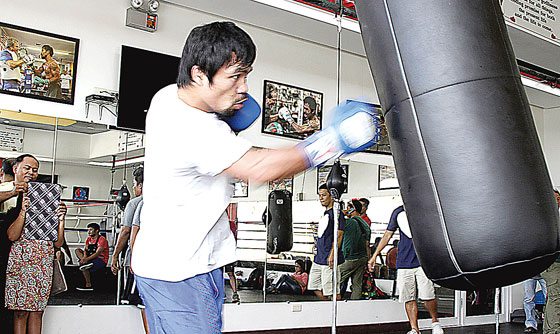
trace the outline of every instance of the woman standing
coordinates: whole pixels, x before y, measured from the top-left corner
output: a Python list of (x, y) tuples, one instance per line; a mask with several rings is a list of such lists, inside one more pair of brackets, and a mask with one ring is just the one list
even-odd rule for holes
[[(64, 241), (64, 217), (66, 213), (66, 207), (62, 202), (57, 211), (59, 221), (57, 242), (25, 239), (23, 232), (25, 222), (26, 212), (30, 204), (29, 198), (25, 195), (27, 188), (23, 192), (23, 198), (19, 206), (19, 213), (9, 227), (7, 232), (9, 240), (13, 242), (8, 260), (6, 287), (6, 305), (8, 309), (14, 310), (14, 334), (41, 334), (43, 312), (46, 307), (52, 284), (54, 247), (61, 247)], [(38, 176), (39, 162), (33, 155), (25, 154), (16, 158), (14, 167), (15, 181), (27, 183), (36, 180)]]

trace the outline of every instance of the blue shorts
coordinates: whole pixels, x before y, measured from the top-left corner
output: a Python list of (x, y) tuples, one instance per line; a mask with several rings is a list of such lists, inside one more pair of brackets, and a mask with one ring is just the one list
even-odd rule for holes
[(106, 264), (101, 258), (97, 257), (92, 260), (88, 262), (93, 264), (93, 266), (88, 270), (93, 273), (100, 270), (106, 267)]
[(218, 268), (208, 273), (198, 275), (179, 282), (171, 282), (146, 278), (136, 275), (136, 284), (146, 308), (146, 313), (151, 334), (182, 334), (186, 333), (193, 334), (208, 334), (221, 333), (222, 323), (222, 308), (224, 300), (224, 281), (222, 269)]

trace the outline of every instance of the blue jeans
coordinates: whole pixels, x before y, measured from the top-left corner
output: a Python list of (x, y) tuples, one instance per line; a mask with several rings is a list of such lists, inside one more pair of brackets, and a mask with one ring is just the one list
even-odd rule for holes
[(222, 321), (221, 313), (224, 300), (224, 282), (222, 269), (218, 268), (208, 273), (198, 275), (179, 282), (171, 282), (146, 278), (136, 275), (136, 285), (145, 304), (150, 333), (155, 334), (212, 334), (221, 333)]
[(545, 280), (542, 277), (538, 276), (538, 278), (536, 277), (528, 279), (523, 282), (524, 288), (524, 297), (523, 304), (526, 317), (525, 323), (525, 327), (531, 327), (537, 330), (537, 322), (535, 318), (535, 293), (537, 282), (538, 282), (545, 296), (547, 295), (547, 289)]

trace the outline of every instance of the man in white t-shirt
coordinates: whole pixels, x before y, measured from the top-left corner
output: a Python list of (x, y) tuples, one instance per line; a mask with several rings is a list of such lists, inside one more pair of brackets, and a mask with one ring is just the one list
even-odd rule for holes
[(232, 132), (234, 122), (248, 110), (244, 104), (248, 97), (247, 75), (251, 72), (256, 53), (255, 45), (248, 34), (231, 22), (215, 22), (192, 29), (184, 46), (176, 85), (165, 86), (153, 97), (146, 119), (146, 140), (144, 170), (142, 225), (133, 247), (132, 264), (141, 296), (145, 303), (150, 329), (164, 333), (220, 333), (224, 288), (222, 267), (236, 260), (234, 236), (230, 230), (226, 209), (233, 193), (233, 178), (262, 182), (283, 178), (325, 162), (342, 154), (362, 150), (377, 138), (378, 129), (366, 107), (356, 104), (337, 108), (338, 122), (348, 124), (348, 132), (334, 125), (330, 129), (293, 147), (275, 150), (254, 149), (248, 141)]

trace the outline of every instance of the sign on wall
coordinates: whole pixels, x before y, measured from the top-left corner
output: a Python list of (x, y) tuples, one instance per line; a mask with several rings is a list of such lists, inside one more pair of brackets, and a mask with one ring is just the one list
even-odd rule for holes
[(560, 0), (502, 0), (502, 8), (506, 21), (512, 22), (516, 25), (531, 31), (557, 44), (560, 44)]
[(23, 144), (24, 130), (23, 128), (1, 125), (0, 126), (0, 150), (12, 151), (21, 152), (23, 151)]
[(118, 148), (118, 152), (121, 153), (126, 151), (130, 151), (142, 148), (144, 147), (144, 141), (143, 143), (144, 136), (143, 134), (131, 132), (121, 132), (119, 136)]

